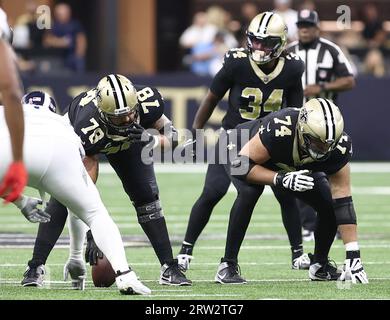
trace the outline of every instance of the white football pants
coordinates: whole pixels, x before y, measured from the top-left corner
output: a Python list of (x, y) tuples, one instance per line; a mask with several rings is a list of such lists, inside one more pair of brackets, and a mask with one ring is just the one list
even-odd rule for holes
[[(120, 232), (107, 211), (94, 184), (85, 169), (81, 159), (79, 148), (80, 144), (77, 136), (63, 130), (64, 134), (60, 134), (61, 128), (57, 127), (55, 133), (51, 134), (51, 130), (45, 130), (45, 134), (39, 133), (33, 135), (34, 130), (28, 130), (25, 135), (24, 152), (25, 165), (29, 174), (29, 186), (48, 193), (64, 205), (86, 224), (91, 230), (96, 243), (110, 262), (114, 270), (123, 272), (129, 269)], [(12, 159), (11, 148), (8, 135), (6, 130), (0, 130), (0, 179), (2, 179)]]

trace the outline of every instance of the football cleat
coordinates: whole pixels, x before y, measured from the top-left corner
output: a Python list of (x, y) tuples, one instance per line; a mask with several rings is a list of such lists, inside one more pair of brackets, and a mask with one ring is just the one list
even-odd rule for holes
[(137, 276), (134, 271), (130, 271), (125, 273), (124, 273), (116, 278), (116, 284), (121, 294), (126, 295), (133, 295), (137, 294), (142, 295), (149, 295), (151, 294), (151, 290), (139, 281)]
[(349, 251), (351, 252), (347, 252), (348, 257), (345, 261), (342, 273), (340, 276), (339, 280), (342, 281), (350, 281), (354, 284), (361, 283), (365, 284), (369, 283), (369, 281), (366, 273), (363, 267), (360, 256), (360, 252), (358, 251)]
[(233, 262), (229, 261), (230, 262), (221, 262), (218, 268), (217, 274), (216, 274), (215, 278), (215, 282), (222, 284), (245, 284), (248, 282), (243, 278), (241, 276), (240, 268), (238, 264), (238, 263)]
[(159, 282), (159, 284), (163, 285), (178, 286), (188, 286), (192, 285), (192, 281), (188, 280), (182, 271), (180, 265), (179, 267), (178, 262), (177, 260), (173, 260), (173, 262), (168, 264), (164, 264), (161, 268), (161, 272)]
[(180, 268), (183, 272), (188, 271), (186, 270), (190, 269), (190, 262), (195, 258), (191, 255), (185, 254), (178, 254), (177, 256), (178, 264)]
[(72, 280), (72, 288), (76, 290), (85, 290), (86, 273), (86, 269), (85, 264), (83, 260), (77, 260), (69, 259), (65, 265), (63, 270), (64, 280), (64, 281), (68, 281), (69, 274)]
[(23, 276), (25, 276), (24, 277), (21, 283), (23, 287), (43, 287), (44, 277), (46, 273), (44, 265), (39, 265), (39, 266), (35, 268), (31, 268), (28, 266)]
[(292, 269), (295, 270), (308, 270), (310, 266), (311, 261), (310, 260), (310, 254), (302, 254), (302, 255), (292, 260)]
[(337, 266), (331, 265), (329, 260), (326, 264), (315, 263), (311, 265), (310, 264), (309, 273), (309, 278), (313, 281), (337, 281), (341, 274), (341, 270), (338, 270)]

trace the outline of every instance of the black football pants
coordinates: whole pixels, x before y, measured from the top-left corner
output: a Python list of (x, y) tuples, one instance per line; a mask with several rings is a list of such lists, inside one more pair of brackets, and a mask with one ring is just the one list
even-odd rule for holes
[[(315, 186), (313, 190), (302, 192), (294, 192), (282, 189), (278, 189), (278, 193), (288, 195), (299, 199), (315, 209), (318, 213), (317, 227), (315, 233), (315, 245), (314, 258), (316, 262), (322, 263), (327, 261), (328, 255), (336, 233), (336, 221), (333, 206), (333, 202), (329, 184), (326, 175), (322, 173), (313, 173)], [(247, 200), (260, 197), (264, 189), (264, 186), (254, 185), (232, 178), (233, 183), (239, 192), (231, 210), (227, 235), (225, 253), (225, 260), (237, 261), (239, 251), (252, 215), (253, 209), (256, 203)]]

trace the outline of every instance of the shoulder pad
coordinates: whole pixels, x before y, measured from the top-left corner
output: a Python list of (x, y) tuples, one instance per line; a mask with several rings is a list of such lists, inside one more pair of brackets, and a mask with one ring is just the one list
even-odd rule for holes
[(247, 49), (243, 48), (233, 48), (235, 49), (230, 49), (225, 55), (224, 60), (224, 64), (226, 64), (230, 62), (238, 61), (242, 59), (247, 58), (249, 54), (248, 53)]
[(286, 64), (288, 64), (291, 69), (294, 70), (295, 70), (300, 73), (303, 73), (305, 68), (305, 64), (303, 60), (296, 54), (292, 52), (289, 52), (285, 57)]

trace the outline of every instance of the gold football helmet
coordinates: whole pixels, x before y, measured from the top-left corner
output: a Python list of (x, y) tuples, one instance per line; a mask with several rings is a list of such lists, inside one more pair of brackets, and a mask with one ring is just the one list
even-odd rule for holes
[(329, 157), (331, 152), (335, 149), (343, 133), (344, 127), (344, 123), (342, 115), (338, 107), (334, 103), (329, 100), (320, 98), (316, 98), (309, 101), (302, 107), (299, 114), (297, 126), (298, 132), (299, 144), (302, 150), (306, 153), (313, 159), (317, 161), (324, 161)]
[(287, 27), (282, 17), (276, 13), (270, 12), (265, 12), (256, 16), (251, 22), (247, 31), (247, 44), (252, 60), (258, 64), (264, 64), (270, 62), (270, 61), (279, 57), (285, 48), (287, 43)]
[[(132, 126), (138, 120), (139, 112), (139, 106), (136, 89), (130, 80), (123, 76), (111, 74), (101, 79), (96, 88), (96, 97), (97, 107), (99, 111), (100, 118), (109, 130), (109, 135), (115, 135), (124, 136)], [(117, 120), (127, 116), (131, 117), (132, 121), (122, 124)]]

